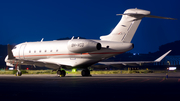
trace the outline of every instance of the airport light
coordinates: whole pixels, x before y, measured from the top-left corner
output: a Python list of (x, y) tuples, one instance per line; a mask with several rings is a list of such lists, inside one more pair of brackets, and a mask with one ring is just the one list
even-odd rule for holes
[(167, 62), (170, 66), (170, 61), (168, 61)]
[(76, 72), (77, 70), (76, 69), (72, 69), (72, 72)]
[(169, 67), (169, 70), (176, 70), (178, 68), (174, 67)]

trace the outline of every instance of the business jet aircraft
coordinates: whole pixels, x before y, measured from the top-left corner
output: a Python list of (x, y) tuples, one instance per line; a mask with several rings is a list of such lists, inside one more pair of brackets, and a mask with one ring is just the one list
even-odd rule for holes
[(82, 76), (90, 76), (90, 72), (88, 69), (88, 67), (99, 62), (100, 63), (103, 64), (125, 64), (136, 63), (138, 64), (143, 63), (147, 63), (160, 62), (171, 50), (166, 53), (159, 58), (154, 61), (142, 61), (136, 62), (138, 61), (124, 62), (100, 62), (101, 61), (108, 58), (128, 51), (134, 48), (134, 44), (131, 41), (142, 19), (142, 18), (147, 17), (155, 18), (168, 19), (175, 20), (172, 18), (162, 17), (150, 15), (150, 11), (139, 9), (128, 9), (122, 14), (116, 14), (118, 15), (122, 15), (122, 17), (120, 21), (110, 34), (105, 36), (101, 36), (100, 38), (101, 40), (79, 39), (80, 38), (75, 39), (73, 38), (69, 40), (44, 41), (42, 40), (39, 42), (27, 42), (16, 45), (11, 51), (10, 45), (8, 45), (8, 54), (5, 60), (7, 66), (17, 66), (17, 76), (21, 76), (20, 66), (23, 65), (30, 65), (50, 68), (57, 69), (57, 75), (63, 77), (67, 74), (63, 68), (71, 67), (72, 68), (83, 68), (82, 73), (81, 71)]

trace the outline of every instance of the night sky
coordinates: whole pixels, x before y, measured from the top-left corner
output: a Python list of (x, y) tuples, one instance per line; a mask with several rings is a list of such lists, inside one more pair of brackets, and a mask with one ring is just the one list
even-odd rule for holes
[(116, 14), (123, 13), (126, 9), (133, 8), (137, 8), (151, 11), (152, 16), (153, 15), (176, 18), (179, 20), (169, 20), (148, 18), (144, 18), (140, 24), (132, 41), (135, 45), (135, 48), (129, 52), (144, 53), (153, 52), (158, 51), (158, 47), (161, 45), (178, 40), (180, 40), (180, 32), (179, 34), (180, 27), (180, 0), (4, 0), (0, 2), (0, 44), (6, 45), (7, 44), (18, 44), (24, 42), (39, 41), (44, 37), (44, 41), (55, 40), (61, 38), (76, 36), (76, 37), (80, 36), (89, 39), (99, 39), (100, 36), (109, 34), (119, 21), (121, 18), (121, 16), (116, 16)]

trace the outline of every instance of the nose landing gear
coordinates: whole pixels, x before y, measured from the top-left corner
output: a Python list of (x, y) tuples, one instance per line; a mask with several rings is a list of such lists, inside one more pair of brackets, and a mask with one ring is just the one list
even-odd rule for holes
[(21, 76), (22, 74), (22, 72), (20, 71), (16, 71), (18, 72), (14, 75), (17, 76)]
[(22, 72), (20, 70), (20, 66), (17, 66), (17, 71), (15, 75), (16, 76), (21, 76), (22, 74)]

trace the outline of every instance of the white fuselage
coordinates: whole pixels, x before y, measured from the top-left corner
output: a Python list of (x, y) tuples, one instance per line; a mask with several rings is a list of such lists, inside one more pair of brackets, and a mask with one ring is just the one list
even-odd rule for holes
[[(123, 53), (132, 49), (133, 49), (133, 44), (131, 43), (126, 43), (107, 41), (96, 40), (80, 39), (73, 39), (76, 43), (79, 42), (82, 44), (86, 43), (86, 41), (91, 41), (96, 42), (101, 44), (101, 49), (99, 50), (88, 52), (84, 52), (78, 53), (80, 52), (74, 52), (70, 51), (69, 47), (71, 47), (71, 49), (75, 48), (79, 48), (81, 51), (82, 45), (80, 48), (78, 45), (74, 47), (73, 45), (69, 45), (69, 42), (73, 40), (60, 40), (52, 41), (32, 42), (27, 42), (19, 44), (14, 47), (12, 51), (15, 58), (25, 60), (35, 60), (40, 62), (53, 63), (59, 65), (64, 65), (73, 67), (78, 66), (89, 66), (100, 61), (116, 55), (119, 54)], [(21, 65), (29, 65), (31, 64), (25, 63), (21, 63)], [(92, 49), (87, 47), (87, 49), (91, 50)], [(7, 61), (7, 56), (6, 59)]]

